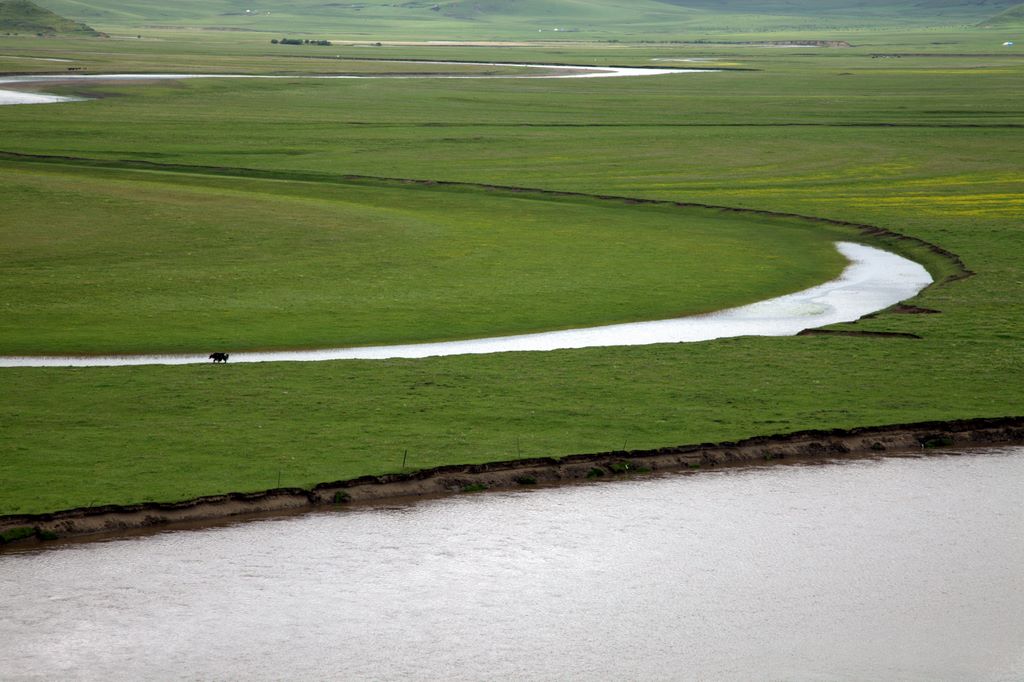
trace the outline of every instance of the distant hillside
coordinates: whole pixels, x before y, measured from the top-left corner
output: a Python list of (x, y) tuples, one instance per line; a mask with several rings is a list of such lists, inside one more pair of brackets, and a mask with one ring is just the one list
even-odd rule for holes
[(979, 25), (985, 27), (1018, 26), (1024, 25), (1024, 4), (1019, 4), (983, 21)]
[[(980, 17), (1016, 4), (1020, 0), (650, 0), (646, 2), (619, 0), (447, 0), (434, 5), (435, 10), (451, 16), (470, 18), (489, 15), (542, 17), (549, 16), (572, 16), (591, 19), (633, 7), (643, 11), (650, 11), (660, 4), (665, 11), (681, 10), (691, 17), (697, 13), (769, 16), (834, 17), (882, 17), (900, 14), (922, 18), (951, 16)], [(406, 2), (402, 6), (412, 8), (422, 3)]]
[(99, 36), (98, 32), (85, 24), (68, 19), (37, 5), (29, 0), (0, 0), (0, 32), (7, 33), (58, 34), (71, 34)]
[(766, 15), (882, 15), (900, 11), (912, 10), (923, 16), (931, 16), (952, 13), (980, 16), (1016, 4), (1020, 0), (658, 0), (667, 4), (711, 11), (746, 13)]
[[(561, 26), (562, 30), (649, 27), (670, 29), (766, 31), (831, 29), (858, 26), (973, 24), (984, 17), (1017, 4), (1021, 0), (442, 0), (431, 5), (431, 9), (443, 17), (481, 24), (489, 23), (510, 25), (532, 22), (539, 27)], [(400, 5), (410, 11), (421, 9), (424, 3), (408, 0)], [(1016, 21), (1014, 11), (1010, 9), (1001, 15), (1003, 22)]]
[(336, 39), (342, 36), (467, 37), (552, 35), (555, 28), (584, 37), (655, 36), (731, 31), (741, 33), (840, 29), (845, 28), (973, 24), (1018, 4), (1022, 0), (356, 0), (87, 0), (38, 0), (52, 10), (101, 27), (140, 30), (158, 27), (248, 30), (277, 34), (288, 32)]
[[(633, 11), (640, 14), (661, 10), (667, 17), (679, 13), (676, 8), (669, 6), (659, 7), (660, 0), (646, 0), (629, 3), (619, 0), (589, 0), (582, 2), (575, 0), (448, 0), (431, 5), (431, 9), (443, 15), (462, 19), (519, 18), (537, 21), (549, 21), (553, 19), (584, 21), (619, 20), (628, 19), (628, 12)], [(406, 7), (412, 7), (414, 3), (407, 3)]]

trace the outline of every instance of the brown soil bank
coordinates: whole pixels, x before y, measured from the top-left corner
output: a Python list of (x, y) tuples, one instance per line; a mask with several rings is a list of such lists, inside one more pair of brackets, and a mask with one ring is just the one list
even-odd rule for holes
[(843, 456), (901, 454), (935, 448), (1024, 444), (1024, 417), (945, 421), (825, 431), (806, 431), (713, 444), (687, 445), (650, 450), (622, 451), (574, 455), (561, 458), (535, 458), (475, 465), (452, 465), (403, 474), (392, 474), (319, 484), (310, 489), (290, 488), (251, 493), (230, 493), (171, 503), (149, 503), (73, 509), (46, 514), (0, 516), (0, 543), (41, 538), (67, 537), (153, 527), (172, 523), (217, 520), (243, 514), (291, 510), (364, 501), (467, 492), (488, 489), (508, 489), (540, 483), (548, 484), (637, 473), (792, 460), (818, 460)]

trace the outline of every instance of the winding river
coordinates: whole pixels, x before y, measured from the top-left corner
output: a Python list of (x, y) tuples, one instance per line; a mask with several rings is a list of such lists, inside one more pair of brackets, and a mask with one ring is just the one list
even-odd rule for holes
[[(90, 81), (135, 81), (176, 80), (206, 78), (293, 79), (460, 79), (518, 79), (522, 78), (541, 79), (630, 77), (712, 72), (716, 69), (684, 69), (633, 67), (598, 67), (588, 66), (471, 62), (397, 60), (389, 63), (399, 64), (499, 67), (520, 67), (540, 73), (508, 74), (410, 74), (392, 75), (384, 73), (353, 74), (281, 75), (243, 74), (175, 74), (171, 73), (85, 74), (78, 73), (26, 75), (0, 77), (0, 86), (20, 86), (39, 83), (59, 83)], [(85, 98), (63, 96), (6, 89), (0, 89), (0, 105), (27, 104), (46, 104), (81, 101)]]
[[(924, 267), (883, 250), (842, 241), (835, 246), (852, 262), (839, 279), (801, 292), (712, 314), (665, 320), (489, 338), (403, 345), (268, 352), (230, 352), (232, 362), (306, 361), (357, 359), (415, 358), (447, 355), (470, 354), (688, 342), (747, 335), (793, 335), (804, 329), (851, 321), (914, 296), (932, 281)], [(536, 75), (434, 74), (393, 76), (385, 75), (325, 75), (303, 76), (198, 74), (73, 74), (16, 76), (0, 78), (0, 85), (13, 86), (48, 82), (214, 78), (526, 78), (583, 78), (628, 77), (706, 72), (710, 69), (673, 69), (492, 63), (473, 63), (479, 66), (519, 66), (542, 71)], [(206, 354), (185, 355), (81, 356), (72, 357), (40, 356), (0, 356), (0, 367), (51, 366), (110, 366), (160, 364), (171, 365), (207, 362)], [(0, 89), (0, 104), (55, 103), (77, 99), (62, 96)], [(469, 64), (464, 62), (419, 62), (415, 64)]]
[[(438, 356), (525, 351), (538, 351), (605, 346), (624, 346), (701, 341), (736, 336), (779, 336), (794, 335), (805, 329), (854, 320), (912, 297), (933, 281), (924, 267), (903, 257), (876, 248), (840, 241), (835, 247), (851, 262), (838, 279), (806, 290), (740, 307), (698, 316), (509, 336), (420, 344), (266, 352), (230, 352), (230, 362), (318, 361), (360, 359), (419, 358)], [(0, 356), (0, 367), (114, 366), (135, 365), (177, 365), (210, 362), (206, 354), (186, 355), (64, 356)]]
[[(0, 647), (5, 679), (159, 680), (328, 678), (445, 680), (794, 679), (1020, 680), (1024, 677), (1024, 517), (1018, 484), (1024, 476), (1024, 447), (931, 456), (672, 474), (599, 484), (480, 495), (312, 514), (0, 555)], [(922, 266), (890, 253), (855, 243), (836, 245), (851, 262), (839, 279), (801, 292), (717, 313), (680, 319), (447, 343), (275, 353), (232, 353), (231, 362), (404, 357), (693, 341), (740, 335), (783, 335), (859, 317), (912, 297), (932, 281)], [(208, 363), (205, 355), (72, 358), (0, 358), (0, 367)], [(680, 70), (571, 68), (576, 72), (532, 77), (602, 77), (684, 72)], [(93, 78), (154, 79), (203, 75), (133, 75), (3, 78), (5, 85)], [(0, 89), (0, 104), (63, 102), (71, 98)]]
[(0, 654), (3, 680), (536, 680), (889, 680), (1008, 682), (1024, 679), (1024, 522), (1020, 482), (1024, 477), (1024, 448), (1013, 447), (933, 456), (731, 469), (513, 492), (464, 495), (409, 504), (355, 508), (0, 555)]

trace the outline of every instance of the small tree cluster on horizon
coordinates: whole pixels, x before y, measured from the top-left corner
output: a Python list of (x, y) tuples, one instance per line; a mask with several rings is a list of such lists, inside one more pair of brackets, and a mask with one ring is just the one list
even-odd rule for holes
[(327, 40), (292, 39), (290, 38), (283, 38), (279, 39), (272, 39), (271, 44), (298, 45), (307, 45), (330, 46), (332, 45), (331, 41)]

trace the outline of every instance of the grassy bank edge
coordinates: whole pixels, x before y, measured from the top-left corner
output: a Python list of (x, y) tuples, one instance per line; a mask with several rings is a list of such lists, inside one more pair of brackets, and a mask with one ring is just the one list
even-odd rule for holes
[(310, 488), (278, 488), (248, 493), (233, 492), (173, 502), (149, 502), (130, 505), (109, 505), (54, 511), (49, 513), (0, 516), (0, 554), (5, 547), (20, 548), (63, 538), (101, 535), (105, 538), (139, 529), (171, 529), (176, 524), (216, 523), (232, 517), (345, 505), (358, 502), (405, 501), (422, 497), (529, 488), (538, 484), (553, 485), (590, 480), (615, 480), (627, 476), (658, 472), (854, 458), (940, 453), (945, 449), (1024, 445), (1024, 416), (1006, 416), (826, 430), (806, 430), (784, 434), (756, 436), (733, 442), (690, 444), (646, 450), (628, 450), (499, 461), (480, 464), (452, 464), (414, 471), (320, 483)]

